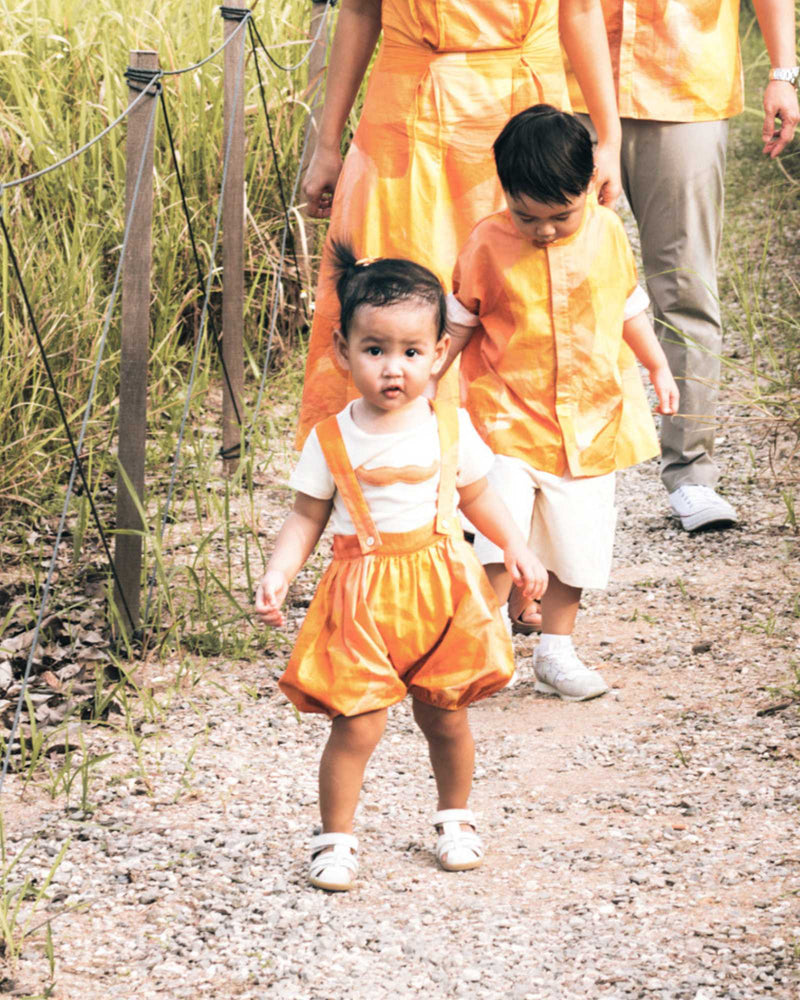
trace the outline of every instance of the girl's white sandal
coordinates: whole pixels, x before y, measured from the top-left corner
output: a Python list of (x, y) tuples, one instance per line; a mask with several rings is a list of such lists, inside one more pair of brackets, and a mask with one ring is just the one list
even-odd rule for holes
[(356, 837), (350, 834), (333, 832), (320, 834), (312, 838), (310, 846), (311, 850), (311, 858), (308, 877), (311, 884), (316, 887), (332, 891), (346, 891), (353, 888), (358, 869), (358, 861), (357, 857), (358, 841)]
[[(448, 809), (436, 812), (433, 817), (433, 826), (442, 829), (437, 842), (436, 855), (440, 866), (447, 871), (462, 871), (472, 869), (482, 865), (484, 849), (480, 838), (475, 830), (476, 824), (474, 813), (469, 809)], [(470, 824), (472, 830), (463, 830), (461, 823)]]

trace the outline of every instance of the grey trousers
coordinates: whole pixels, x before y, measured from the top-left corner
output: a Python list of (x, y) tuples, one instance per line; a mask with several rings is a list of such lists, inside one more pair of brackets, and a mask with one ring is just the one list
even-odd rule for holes
[(721, 241), (728, 121), (673, 123), (622, 119), (622, 184), (639, 228), (643, 266), (654, 313), (655, 329), (680, 389), (680, 408), (677, 416), (661, 418), (662, 480), (669, 493), (684, 484), (715, 485), (719, 472), (713, 461), (716, 405), (719, 385), (722, 338), (716, 271)]

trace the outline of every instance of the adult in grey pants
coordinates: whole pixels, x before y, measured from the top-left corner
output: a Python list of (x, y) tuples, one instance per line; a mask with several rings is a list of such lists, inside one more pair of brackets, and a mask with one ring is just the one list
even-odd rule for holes
[[(680, 416), (662, 418), (662, 477), (673, 511), (687, 530), (735, 523), (736, 511), (715, 489), (719, 473), (713, 459), (716, 409), (722, 342), (716, 272), (721, 239), (728, 118), (742, 109), (741, 67), (738, 43), (738, 0), (675, 0), (668, 6), (652, 4), (602, 0), (617, 88), (622, 128), (622, 185), (639, 227), (643, 263), (658, 333), (681, 391)], [(753, 0), (772, 66), (764, 94), (764, 153), (776, 157), (791, 139), (799, 117), (796, 87), (794, 0)], [(580, 95), (573, 89), (574, 104), (580, 110)]]

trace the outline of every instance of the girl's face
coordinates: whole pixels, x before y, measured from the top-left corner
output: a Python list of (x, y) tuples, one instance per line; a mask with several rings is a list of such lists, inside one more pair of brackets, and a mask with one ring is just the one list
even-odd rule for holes
[(421, 396), (430, 378), (443, 366), (450, 338), (444, 334), (437, 342), (437, 311), (432, 304), (411, 299), (384, 306), (361, 305), (353, 313), (347, 339), (337, 330), (335, 334), (335, 346), (339, 360), (350, 373), (367, 406), (375, 414), (401, 410)]
[(580, 226), (583, 217), (588, 190), (579, 195), (571, 198), (565, 206), (536, 201), (532, 198), (522, 194), (515, 196), (506, 193), (506, 199), (512, 220), (518, 232), (536, 246), (543, 247), (557, 240), (563, 239), (575, 233)]

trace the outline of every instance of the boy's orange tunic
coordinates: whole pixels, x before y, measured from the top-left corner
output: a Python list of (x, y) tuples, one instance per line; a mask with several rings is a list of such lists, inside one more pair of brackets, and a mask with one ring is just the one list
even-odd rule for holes
[[(712, 121), (726, 119), (739, 113), (743, 106), (742, 70), (738, 32), (740, 0), (658, 0), (601, 0), (615, 79), (618, 83), (619, 117), (671, 122)], [(576, 110), (587, 111), (576, 81), (570, 73), (570, 95)]]
[[(410, 258), (430, 268), (448, 288), (456, 255), (476, 221), (505, 204), (491, 153), (492, 144), (508, 118), (527, 107), (543, 101), (568, 110), (569, 102), (558, 36), (558, 0), (519, 0), (513, 3), (495, 3), (488, 0), (382, 0), (383, 38), (369, 83), (361, 118), (336, 188), (329, 236), (351, 240), (357, 257), (397, 256)], [(355, 393), (334, 357), (332, 334), (339, 312), (326, 241), (320, 272), (297, 437), (299, 447), (315, 423), (342, 408)], [(453, 376), (449, 396), (456, 396)]]
[(521, 459), (535, 469), (561, 476), (567, 469), (575, 477), (603, 475), (653, 457), (660, 453), (654, 424), (634, 355), (621, 339), (625, 302), (636, 286), (636, 268), (620, 218), (589, 197), (579, 231), (540, 249), (518, 233), (507, 211), (497, 213), (477, 224), (458, 259), (454, 276), (454, 293), (460, 302), (482, 322), (462, 354), (462, 372), (468, 383), (467, 407), (477, 430), (495, 453)]

